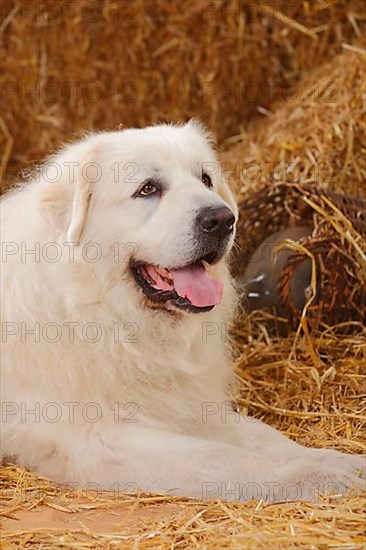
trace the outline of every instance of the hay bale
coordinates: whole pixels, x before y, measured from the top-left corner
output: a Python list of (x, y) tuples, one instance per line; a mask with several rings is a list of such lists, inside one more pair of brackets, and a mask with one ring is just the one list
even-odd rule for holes
[(123, 125), (141, 126), (159, 121), (182, 120), (198, 115), (221, 139), (240, 133), (250, 119), (258, 115), (258, 108), (269, 108), (273, 101), (287, 96), (297, 81), (314, 65), (330, 59), (341, 50), (343, 43), (360, 43), (365, 22), (363, 15), (363, 0), (337, 0), (333, 2), (289, 2), (281, 0), (275, 3), (231, 0), (189, 0), (170, 2), (163, 0), (71, 0), (64, 2), (49, 0), (6, 0), (2, 6), (3, 21), (1, 31), (3, 49), (1, 83), (2, 95), (5, 107), (0, 123), (0, 138), (3, 156), (2, 173), (12, 176), (19, 170), (41, 160), (61, 143), (82, 131), (93, 129), (111, 129)]
[(241, 200), (249, 190), (255, 191), (262, 183), (281, 182), (313, 184), (355, 195), (366, 197), (365, 113), (366, 72), (365, 53), (361, 52), (347, 52), (337, 57), (330, 63), (320, 67), (305, 77), (296, 90), (300, 95), (291, 100), (275, 105), (272, 112), (267, 114), (266, 118), (238, 137), (239, 142), (222, 155), (223, 167), (228, 171), (232, 184), (237, 189)]

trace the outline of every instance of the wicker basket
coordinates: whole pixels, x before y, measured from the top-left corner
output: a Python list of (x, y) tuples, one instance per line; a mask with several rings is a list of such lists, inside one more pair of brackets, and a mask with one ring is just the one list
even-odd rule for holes
[[(345, 195), (307, 184), (279, 184), (271, 186), (267, 185), (258, 191), (247, 196), (240, 204), (240, 216), (237, 241), (239, 246), (233, 261), (234, 274), (246, 289), (248, 285), (248, 274), (250, 261), (267, 238), (275, 234), (274, 242), (283, 244), (276, 247), (272, 262), (276, 262), (276, 254), (285, 247), (288, 251), (274, 276), (272, 267), (264, 266), (270, 284), (275, 285), (275, 299), (272, 303), (272, 313), (286, 318), (290, 327), (295, 328), (302, 316), (306, 318), (310, 327), (315, 328), (345, 323), (349, 325), (350, 321), (365, 323), (366, 317), (366, 200)], [(304, 228), (295, 244), (285, 240), (291, 232), (291, 228)], [(308, 281), (303, 284), (304, 274), (308, 269)], [(254, 309), (248, 295), (244, 300)], [(300, 265), (307, 266), (300, 274)], [(264, 284), (262, 292), (269, 292)]]

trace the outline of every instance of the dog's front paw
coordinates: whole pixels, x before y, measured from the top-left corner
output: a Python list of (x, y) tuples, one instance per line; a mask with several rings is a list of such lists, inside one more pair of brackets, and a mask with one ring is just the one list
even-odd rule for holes
[(284, 486), (287, 490), (285, 495), (287, 499), (318, 500), (319, 495), (342, 494), (350, 493), (354, 494), (358, 494), (366, 490), (366, 456), (344, 454), (333, 450), (314, 449), (312, 453), (293, 459), (281, 467), (281, 477), (286, 479)]
[(320, 467), (321, 464), (321, 469), (326, 471), (326, 472), (335, 470), (343, 472), (343, 475), (349, 478), (354, 479), (358, 487), (361, 483), (362, 489), (360, 490), (365, 490), (366, 472), (366, 455), (357, 455), (349, 454), (330, 449), (313, 449), (314, 453), (312, 455), (312, 459), (318, 461)]

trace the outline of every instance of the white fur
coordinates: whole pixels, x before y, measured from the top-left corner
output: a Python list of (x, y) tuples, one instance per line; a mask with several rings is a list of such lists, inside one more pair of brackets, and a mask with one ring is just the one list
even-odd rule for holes
[[(46, 163), (28, 184), (9, 193), (2, 201), (2, 325), (3, 329), (2, 378), (2, 454), (17, 456), (20, 463), (56, 480), (82, 484), (93, 483), (104, 489), (142, 489), (203, 498), (246, 499), (252, 496), (272, 500), (287, 498), (312, 498), (316, 489), (344, 492), (360, 483), (356, 472), (364, 466), (364, 457), (302, 447), (259, 421), (242, 417), (229, 411), (230, 362), (223, 332), (234, 312), (235, 298), (225, 261), (209, 268), (211, 275), (224, 281), (224, 301), (209, 313), (195, 314), (150, 308), (129, 272), (130, 257), (169, 267), (187, 262), (196, 244), (191, 227), (199, 207), (226, 204), (236, 213), (235, 201), (219, 168), (207, 132), (195, 121), (182, 126), (167, 125), (93, 135), (63, 149)], [(131, 196), (143, 181), (152, 176), (162, 177), (169, 187), (161, 199), (136, 199)], [(208, 190), (200, 180), (203, 163), (208, 163), (215, 189)], [(103, 255), (94, 263), (81, 255), (87, 250), (90, 258), (95, 249), (86, 246), (96, 242)], [(56, 247), (48, 243), (57, 243), (63, 255), (56, 262), (49, 261)], [(23, 254), (39, 245), (38, 258)], [(26, 331), (39, 326), (40, 338)], [(72, 262), (70, 254), (70, 241), (74, 242)], [(93, 344), (94, 329), (101, 331)], [(101, 411), (102, 417), (91, 421)]]

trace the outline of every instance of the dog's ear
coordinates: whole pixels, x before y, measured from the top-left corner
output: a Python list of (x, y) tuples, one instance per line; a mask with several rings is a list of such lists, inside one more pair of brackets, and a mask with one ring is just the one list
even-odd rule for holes
[(90, 182), (80, 181), (78, 180), (73, 198), (72, 205), (71, 216), (67, 232), (67, 238), (68, 242), (79, 242), (85, 226), (87, 218), (92, 193)]
[(195, 118), (191, 118), (185, 123), (185, 127), (191, 129), (192, 129), (203, 137), (214, 150), (216, 147), (216, 141), (214, 135), (199, 119)]
[[(85, 154), (80, 155), (81, 143), (70, 147), (45, 165), (43, 173), (48, 175), (47, 181), (43, 181), (40, 204), (41, 208), (41, 214), (56, 231), (66, 234), (67, 241), (79, 243), (86, 225), (90, 202), (92, 197), (92, 189), (94, 180), (85, 177), (87, 164), (95, 164), (90, 160), (95, 158), (90, 150)], [(84, 154), (87, 143), (84, 144)], [(50, 173), (55, 175), (50, 177)]]

